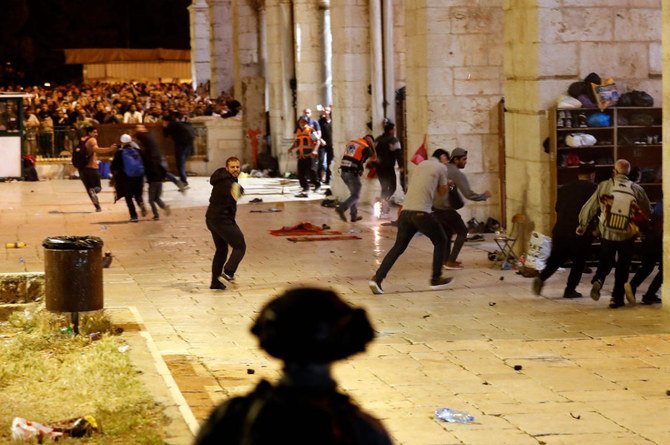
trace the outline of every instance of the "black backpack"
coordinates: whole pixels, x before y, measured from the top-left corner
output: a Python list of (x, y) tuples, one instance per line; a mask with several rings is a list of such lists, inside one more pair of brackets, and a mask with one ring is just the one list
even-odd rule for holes
[(81, 140), (78, 146), (74, 148), (72, 155), (72, 165), (78, 169), (82, 169), (88, 164), (89, 160), (89, 154), (86, 147), (86, 143), (88, 139), (84, 140)]

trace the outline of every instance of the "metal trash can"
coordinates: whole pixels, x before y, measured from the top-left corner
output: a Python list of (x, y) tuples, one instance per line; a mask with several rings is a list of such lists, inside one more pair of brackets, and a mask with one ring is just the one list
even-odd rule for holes
[(102, 252), (103, 242), (101, 238), (92, 236), (57, 236), (44, 239), (42, 244), (45, 249), (45, 297), (47, 310), (58, 312), (70, 312), (74, 314), (83, 311), (91, 311), (103, 309)]

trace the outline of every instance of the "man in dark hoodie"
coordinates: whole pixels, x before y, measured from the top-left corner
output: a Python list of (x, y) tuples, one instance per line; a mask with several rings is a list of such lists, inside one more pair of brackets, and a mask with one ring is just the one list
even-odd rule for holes
[[(231, 157), (226, 160), (226, 167), (217, 169), (210, 178), (210, 183), (213, 187), (206, 215), (206, 224), (212, 235), (216, 248), (215, 254), (212, 261), (212, 273), (210, 289), (225, 289), (224, 279), (230, 282), (234, 281), (234, 275), (245, 254), (246, 248), (244, 236), (235, 220), (237, 201), (243, 194), (243, 189), (238, 183), (237, 179), (240, 173), (240, 160), (235, 157)], [(228, 258), (228, 249), (229, 245), (233, 250)]]
[(156, 140), (148, 131), (145, 125), (141, 124), (136, 126), (135, 133), (135, 138), (140, 142), (142, 159), (144, 164), (146, 178), (149, 185), (148, 194), (148, 199), (153, 215), (153, 220), (159, 220), (158, 206), (165, 211), (166, 215), (170, 215), (170, 207), (161, 200), (163, 182), (166, 178), (166, 170), (163, 163), (164, 158), (158, 147)]

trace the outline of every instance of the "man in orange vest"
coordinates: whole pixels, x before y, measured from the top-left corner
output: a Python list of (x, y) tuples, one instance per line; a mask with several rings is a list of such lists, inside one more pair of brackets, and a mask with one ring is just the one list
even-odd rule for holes
[(320, 190), (320, 183), (317, 179), (316, 172), (316, 163), (320, 141), (320, 137), (318, 133), (307, 124), (307, 117), (301, 116), (298, 121), (299, 127), (295, 133), (295, 140), (288, 150), (289, 155), (296, 149), (298, 157), (297, 166), (299, 181), (303, 191), (295, 197), (306, 197), (309, 190), (308, 179), (314, 186), (314, 191)]
[(368, 158), (373, 161), (377, 159), (374, 149), (374, 139), (372, 135), (366, 135), (366, 136), (349, 142), (346, 147), (344, 153), (340, 166), (341, 176), (345, 184), (348, 188), (350, 192), (350, 196), (335, 209), (341, 219), (345, 222), (347, 221), (345, 214), (346, 210), (350, 209), (351, 222), (356, 222), (363, 218), (357, 214), (357, 204), (359, 200), (362, 185), (360, 177), (364, 169), (365, 164)]

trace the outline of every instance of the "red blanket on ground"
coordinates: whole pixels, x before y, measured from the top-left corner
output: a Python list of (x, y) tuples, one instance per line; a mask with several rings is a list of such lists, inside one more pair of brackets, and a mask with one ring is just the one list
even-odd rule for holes
[(355, 240), (362, 239), (361, 237), (353, 235), (336, 235), (332, 236), (308, 236), (290, 237), (286, 239), (293, 242), (299, 242), (320, 241), (346, 240)]
[(317, 226), (308, 222), (303, 222), (291, 227), (285, 226), (280, 229), (270, 230), (270, 233), (275, 236), (288, 236), (311, 235), (341, 235), (343, 232), (332, 230), (328, 230), (331, 228), (327, 225)]

